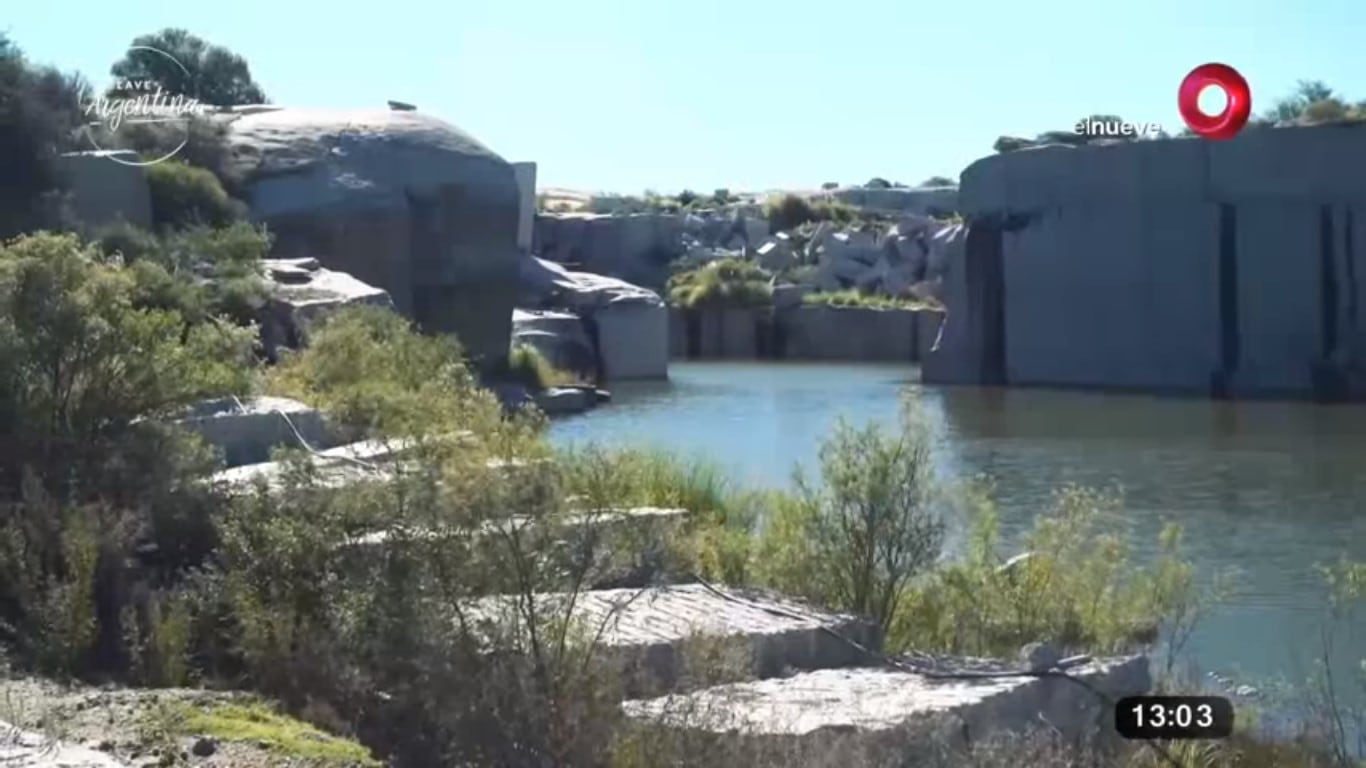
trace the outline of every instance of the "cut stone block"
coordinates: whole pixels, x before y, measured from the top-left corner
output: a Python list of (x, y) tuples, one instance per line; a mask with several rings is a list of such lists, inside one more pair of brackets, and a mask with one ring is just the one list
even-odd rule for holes
[(223, 452), (227, 467), (236, 467), (270, 460), (271, 450), (279, 446), (299, 447), (300, 436), (315, 448), (330, 448), (340, 436), (326, 423), (323, 413), (302, 403), (285, 398), (261, 397), (242, 401), (232, 398), (204, 401), (191, 407), (186, 417), (177, 422), (179, 426), (196, 433), (208, 444)]
[[(857, 646), (875, 651), (881, 641), (874, 623), (854, 616), (829, 613), (781, 596), (749, 590), (726, 589), (724, 595), (697, 583), (647, 589), (613, 589), (582, 592), (574, 600), (573, 615), (599, 640), (608, 658), (622, 670), (628, 696), (640, 696), (646, 691), (685, 690), (690, 684), (685, 677), (690, 649), (705, 646), (706, 653), (719, 653), (740, 663), (718, 673), (722, 680), (769, 678), (795, 670), (837, 668), (869, 662), (869, 656)], [(496, 620), (516, 608), (514, 599), (504, 595), (476, 600), (470, 613)], [(569, 595), (539, 594), (545, 616), (567, 609)]]
[[(1079, 683), (1056, 677), (1018, 677), (944, 680), (886, 667), (818, 670), (789, 677), (720, 685), (691, 693), (626, 701), (622, 706), (627, 717), (649, 728), (676, 729), (750, 742), (743, 747), (777, 749), (784, 754), (814, 754), (830, 747), (829, 740), (835, 736), (850, 740), (840, 748), (865, 756), (902, 759), (945, 747), (960, 747), (1007, 732), (1023, 733), (1040, 728), (1055, 730), (1066, 738), (1084, 738), (1111, 728), (1112, 705)], [(1097, 660), (1069, 670), (1069, 674), (1104, 692), (1112, 700), (1149, 691), (1151, 678), (1146, 656)], [(980, 662), (938, 666), (940, 671), (1006, 671), (1005, 667)]]

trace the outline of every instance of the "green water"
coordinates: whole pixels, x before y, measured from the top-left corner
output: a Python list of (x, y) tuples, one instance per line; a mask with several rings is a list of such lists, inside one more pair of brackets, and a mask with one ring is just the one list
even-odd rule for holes
[[(1311, 673), (1325, 597), (1314, 566), (1346, 555), (1366, 561), (1366, 407), (1273, 403), (1227, 403), (1034, 390), (1010, 391), (922, 386), (915, 368), (860, 365), (674, 363), (667, 383), (618, 384), (612, 405), (551, 425), (553, 441), (660, 446), (709, 458), (729, 468), (737, 479), (751, 483), (786, 484), (794, 463), (813, 464), (819, 439), (837, 418), (894, 423), (899, 394), (910, 391), (921, 397), (935, 432), (941, 472), (952, 475), (986, 473), (995, 478), (1004, 532), (1011, 537), (1027, 528), (1054, 488), (1067, 482), (1123, 488), (1136, 555), (1149, 553), (1164, 522), (1182, 523), (1188, 547), (1204, 576), (1217, 572), (1232, 576), (1233, 593), (1220, 610), (1204, 619), (1188, 647), (1203, 671), (1233, 672), (1259, 682), (1269, 678), (1299, 680)], [(1366, 653), (1366, 624), (1340, 640), (1334, 668), (1345, 676)]]

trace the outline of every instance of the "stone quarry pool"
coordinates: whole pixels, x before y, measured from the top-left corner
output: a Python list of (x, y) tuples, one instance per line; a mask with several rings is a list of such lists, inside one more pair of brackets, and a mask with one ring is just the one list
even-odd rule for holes
[[(705, 457), (729, 467), (737, 480), (755, 484), (787, 484), (794, 463), (814, 466), (818, 442), (839, 415), (855, 422), (894, 422), (899, 395), (910, 392), (922, 399), (936, 435), (941, 471), (960, 477), (984, 472), (995, 479), (1004, 535), (1019, 535), (1062, 483), (1123, 488), (1136, 556), (1150, 554), (1162, 524), (1174, 520), (1184, 525), (1186, 542), (1204, 577), (1223, 572), (1232, 578), (1232, 593), (1219, 611), (1203, 620), (1189, 646), (1201, 670), (1232, 673), (1253, 682), (1302, 679), (1312, 673), (1324, 611), (1323, 592), (1315, 567), (1344, 555), (1366, 561), (1366, 407), (1276, 403), (1231, 403), (1037, 390), (999, 390), (922, 386), (914, 366), (728, 363), (672, 363), (669, 382), (618, 384), (612, 405), (551, 425), (554, 442), (654, 445)], [(1342, 679), (1366, 653), (1365, 622), (1340, 639), (1335, 667)]]

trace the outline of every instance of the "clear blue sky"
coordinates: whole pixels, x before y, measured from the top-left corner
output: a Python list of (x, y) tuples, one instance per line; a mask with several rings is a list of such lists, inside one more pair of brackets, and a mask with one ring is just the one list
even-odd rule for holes
[(933, 175), (956, 176), (967, 163), (987, 153), (1000, 133), (1024, 135), (1068, 127), (1087, 113), (1112, 113), (1178, 130), (1175, 91), (1190, 67), (1218, 60), (1240, 69), (1252, 86), (1255, 111), (1289, 91), (1299, 78), (1321, 79), (1354, 100), (1366, 99), (1366, 2), (1357, 0), (1147, 0), (1136, 2), (981, 0), (847, 0), (840, 2), (745, 0), (578, 0), (333, 3), (251, 0), (198, 3), (181, 0), (22, 2), (10, 2), (0, 23), (32, 59), (79, 70), (100, 84), (135, 35), (175, 25), (243, 54), (274, 103), (299, 106), (382, 107), (387, 99), (406, 100), (469, 131), (509, 160), (537, 160), (541, 185), (621, 192), (812, 187), (826, 181), (860, 183), (875, 175), (911, 184)]

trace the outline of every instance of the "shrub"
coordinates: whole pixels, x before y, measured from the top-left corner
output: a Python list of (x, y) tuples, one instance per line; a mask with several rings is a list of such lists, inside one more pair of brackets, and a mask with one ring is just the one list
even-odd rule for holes
[(157, 227), (181, 227), (193, 225), (207, 225), (213, 227), (222, 227), (245, 217), (245, 205), (229, 196), (213, 172), (178, 161), (172, 160), (148, 165), (145, 169), (152, 200), (153, 222)]
[(769, 221), (773, 232), (795, 229), (805, 223), (820, 220), (810, 201), (800, 196), (789, 194), (775, 200), (770, 200), (765, 209), (765, 218)]
[(462, 348), (454, 337), (423, 336), (415, 332), (404, 318), (384, 308), (365, 307), (344, 310), (324, 320), (312, 333), (309, 347), (284, 359), (266, 378), (269, 392), (296, 398), (331, 412), (343, 423), (355, 426), (372, 435), (411, 437), (449, 435), (465, 429), (481, 434), (493, 434), (500, 419), (498, 403), (490, 393), (478, 389), (464, 359)]
[(508, 374), (512, 379), (533, 391), (539, 391), (554, 387), (577, 386), (583, 384), (577, 377), (570, 373), (557, 368), (541, 354), (537, 348), (529, 344), (521, 343), (513, 343), (508, 359)]
[(941, 506), (949, 497), (932, 475), (929, 434), (917, 404), (908, 400), (902, 407), (900, 428), (888, 431), (876, 424), (857, 429), (842, 421), (820, 445), (820, 486), (811, 484), (799, 469), (795, 476), (797, 495), (778, 506), (760, 545), (765, 581), (823, 604), (874, 618), (884, 631), (893, 625), (915, 579), (938, 559), (945, 531)]
[(694, 270), (676, 273), (668, 280), (668, 296), (671, 304), (687, 308), (711, 306), (763, 307), (771, 305), (772, 297), (771, 275), (754, 262), (738, 259), (717, 259)]
[(234, 166), (228, 135), (228, 124), (210, 117), (194, 116), (182, 123), (122, 123), (116, 131), (101, 131), (98, 138), (100, 146), (133, 150), (143, 157), (149, 159), (168, 158), (166, 162), (177, 162), (212, 172), (229, 194), (240, 194), (242, 180)]
[(1029, 641), (1048, 641), (1059, 647), (1101, 653), (1153, 646), (1160, 638), (1180, 645), (1205, 603), (1199, 596), (1190, 564), (1181, 557), (1179, 528), (1170, 527), (1162, 533), (1158, 560), (1142, 568), (1129, 562), (1125, 541), (1118, 528), (1121, 501), (1115, 494), (1069, 486), (1058, 491), (1053, 508), (1039, 517), (1021, 547), (1026, 555), (1008, 564), (997, 548), (996, 518), (992, 507), (980, 496), (968, 553), (964, 561), (944, 567), (907, 596), (898, 613), (893, 635), (913, 641), (919, 649), (979, 655), (1008, 655)]

